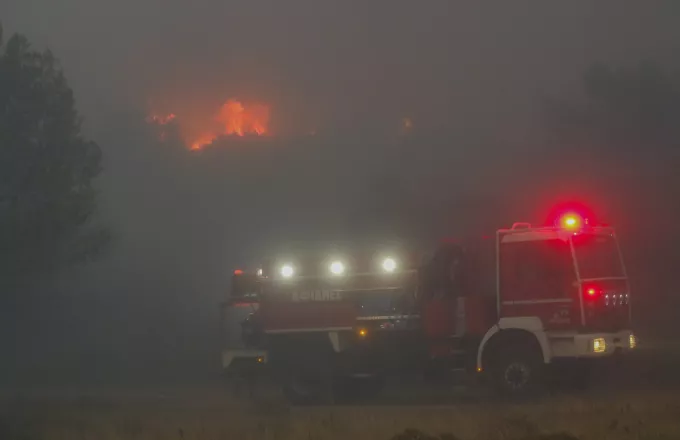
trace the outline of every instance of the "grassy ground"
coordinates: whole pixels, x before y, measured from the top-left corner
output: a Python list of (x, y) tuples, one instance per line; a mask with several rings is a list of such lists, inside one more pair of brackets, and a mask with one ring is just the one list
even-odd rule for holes
[[(200, 397), (132, 398), (125, 400), (98, 398), (14, 400), (4, 408), (0, 439), (107, 439), (202, 439), (390, 439), (408, 429), (417, 430), (434, 435), (449, 434), (460, 439), (520, 439), (541, 438), (540, 434), (568, 433), (578, 439), (680, 439), (680, 400), (674, 393), (657, 391), (652, 393), (621, 394), (596, 398), (575, 396), (543, 399), (536, 402), (520, 404), (480, 403), (439, 406), (370, 406), (307, 408), (290, 408), (278, 404), (240, 405), (215, 399), (205, 402)], [(406, 438), (418, 438), (412, 432)]]
[(274, 395), (267, 395), (255, 401), (235, 399), (219, 383), (182, 388), (176, 386), (141, 389), (38, 390), (15, 392), (4, 397), (0, 409), (0, 439), (13, 440), (53, 439), (58, 440), (91, 439), (113, 440), (200, 439), (278, 440), (297, 439), (312, 440), (339, 439), (423, 440), (431, 438), (470, 440), (483, 439), (563, 439), (680, 439), (680, 388), (675, 378), (679, 364), (669, 363), (666, 355), (639, 358), (635, 367), (626, 367), (623, 374), (598, 384), (588, 392), (546, 396), (522, 403), (502, 402), (482, 394), (442, 388), (422, 391), (417, 396), (401, 388), (370, 404), (340, 407), (290, 408)]

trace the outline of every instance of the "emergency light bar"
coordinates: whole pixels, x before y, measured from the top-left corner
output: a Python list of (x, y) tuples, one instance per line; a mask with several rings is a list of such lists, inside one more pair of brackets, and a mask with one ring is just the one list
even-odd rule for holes
[(311, 277), (325, 277), (340, 278), (344, 276), (371, 275), (383, 274), (386, 276), (399, 273), (410, 268), (409, 259), (398, 257), (393, 254), (383, 253), (376, 253), (369, 259), (353, 258), (351, 254), (341, 257), (336, 255), (329, 258), (297, 258), (293, 256), (269, 263), (264, 264), (257, 272), (258, 277), (286, 280)]

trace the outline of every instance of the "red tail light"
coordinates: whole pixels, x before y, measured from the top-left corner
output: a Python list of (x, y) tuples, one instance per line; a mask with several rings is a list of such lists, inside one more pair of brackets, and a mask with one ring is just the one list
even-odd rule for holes
[(244, 271), (240, 269), (236, 269), (235, 271), (234, 269), (234, 275), (243, 275)]
[(229, 304), (233, 307), (238, 308), (248, 307), (252, 307), (256, 304), (258, 304), (256, 302), (240, 301)]

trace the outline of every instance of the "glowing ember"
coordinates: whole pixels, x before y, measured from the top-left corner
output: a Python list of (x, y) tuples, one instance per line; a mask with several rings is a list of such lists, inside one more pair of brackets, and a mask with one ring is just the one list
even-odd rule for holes
[(413, 123), (411, 119), (406, 117), (402, 119), (401, 124), (401, 130), (402, 134), (405, 134), (411, 132), (413, 128)]
[(176, 116), (173, 112), (165, 115), (157, 114), (153, 114), (149, 115), (146, 119), (147, 123), (157, 126), (157, 136), (160, 141), (165, 141), (168, 136), (168, 131), (166, 126), (175, 120)]
[(147, 117), (147, 122), (160, 125), (166, 125), (175, 120), (176, 116), (173, 112), (169, 114), (165, 115), (160, 115), (154, 114)]

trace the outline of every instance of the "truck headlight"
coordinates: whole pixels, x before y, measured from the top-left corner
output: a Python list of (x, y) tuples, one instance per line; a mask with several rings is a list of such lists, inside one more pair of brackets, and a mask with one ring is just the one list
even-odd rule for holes
[(337, 276), (342, 275), (343, 275), (345, 271), (345, 265), (340, 261), (334, 261), (329, 265), (329, 269), (331, 273), (332, 274)]
[(289, 278), (293, 276), (294, 274), (294, 269), (292, 265), (286, 264), (281, 267), (280, 272), (281, 276), (285, 278)]
[(604, 338), (596, 338), (592, 340), (592, 351), (595, 353), (602, 353), (606, 351), (606, 342)]
[(385, 258), (382, 263), (382, 266), (383, 270), (390, 273), (395, 271), (397, 267), (397, 264), (395, 259), (391, 258)]
[(629, 339), (629, 345), (630, 349), (631, 349), (635, 348), (637, 344), (636, 337), (632, 334), (630, 334)]

